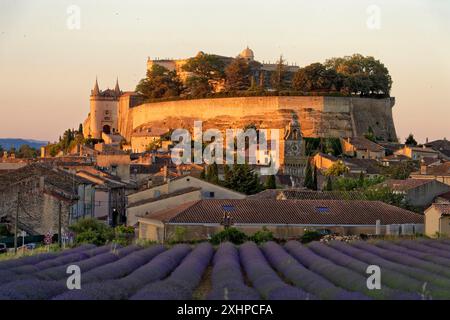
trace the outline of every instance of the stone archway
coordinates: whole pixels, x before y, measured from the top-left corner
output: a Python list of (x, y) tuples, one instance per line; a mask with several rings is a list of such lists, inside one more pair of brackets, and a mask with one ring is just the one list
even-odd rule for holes
[(104, 132), (102, 133), (109, 134), (111, 133), (111, 127), (108, 125), (104, 125), (102, 131)]

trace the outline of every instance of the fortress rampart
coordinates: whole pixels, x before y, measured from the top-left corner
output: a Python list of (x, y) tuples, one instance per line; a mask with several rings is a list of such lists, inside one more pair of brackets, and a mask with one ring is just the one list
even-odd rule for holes
[(302, 128), (303, 137), (344, 137), (364, 135), (371, 127), (377, 137), (387, 140), (396, 140), (396, 133), (392, 113), (392, 108), (395, 103), (395, 98), (377, 99), (346, 97), (309, 97), (276, 96), (272, 97), (247, 97), (183, 100), (142, 104), (131, 108), (119, 107), (118, 127), (121, 134), (129, 141), (133, 130), (144, 124), (150, 124), (155, 127), (168, 128), (192, 128), (194, 121), (201, 119), (204, 123), (203, 128), (217, 128), (223, 130), (229, 128), (242, 128), (249, 124), (254, 124), (259, 128), (285, 128), (292, 118), (292, 113), (296, 113)]

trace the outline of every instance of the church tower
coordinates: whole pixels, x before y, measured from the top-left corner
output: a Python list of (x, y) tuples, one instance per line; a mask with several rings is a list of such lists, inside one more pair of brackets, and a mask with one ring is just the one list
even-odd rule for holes
[(109, 89), (103, 91), (99, 89), (98, 81), (97, 78), (94, 87), (91, 91), (90, 100), (90, 114), (84, 125), (84, 136), (97, 139), (101, 139), (103, 134), (112, 134), (118, 131), (118, 109), (119, 99), (122, 94), (119, 86), (118, 79), (116, 81), (115, 90)]
[(304, 177), (304, 173), (306, 166), (307, 160), (305, 156), (305, 150), (304, 141), (302, 137), (301, 128), (298, 120), (298, 116), (293, 112), (291, 122), (286, 126), (284, 136), (281, 142), (282, 146), (280, 149), (282, 160), (282, 171), (284, 175), (288, 175), (300, 178)]

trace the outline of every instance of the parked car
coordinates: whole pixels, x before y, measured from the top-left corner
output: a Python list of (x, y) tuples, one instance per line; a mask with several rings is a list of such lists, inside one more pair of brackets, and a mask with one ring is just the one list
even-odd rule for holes
[(7, 248), (6, 244), (2, 243), (0, 243), (0, 255), (1, 253), (5, 253), (7, 252)]
[(25, 245), (28, 250), (32, 250), (36, 248), (36, 243), (29, 243)]

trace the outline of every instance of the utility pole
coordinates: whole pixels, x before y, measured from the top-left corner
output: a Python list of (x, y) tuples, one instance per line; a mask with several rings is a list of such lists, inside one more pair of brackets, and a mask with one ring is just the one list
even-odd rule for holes
[(19, 217), (20, 199), (20, 191), (18, 191), (17, 198), (17, 202), (15, 218), (14, 233), (14, 250), (15, 254), (17, 253), (17, 249), (18, 245), (17, 241), (18, 233), (18, 221)]
[(62, 209), (61, 200), (59, 200), (58, 211), (58, 243), (60, 248), (62, 248)]

